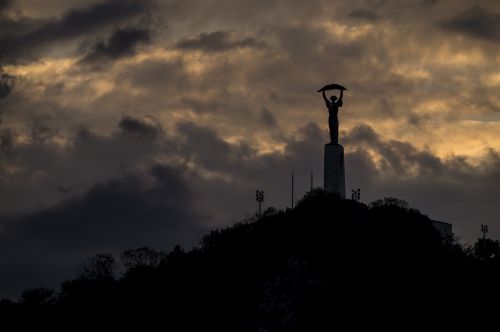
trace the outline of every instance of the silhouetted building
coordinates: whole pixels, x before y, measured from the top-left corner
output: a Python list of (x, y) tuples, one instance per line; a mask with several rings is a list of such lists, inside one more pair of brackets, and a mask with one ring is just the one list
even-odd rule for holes
[(441, 234), (443, 238), (446, 242), (451, 243), (453, 239), (452, 226), (452, 224), (435, 220), (432, 220), (433, 225)]

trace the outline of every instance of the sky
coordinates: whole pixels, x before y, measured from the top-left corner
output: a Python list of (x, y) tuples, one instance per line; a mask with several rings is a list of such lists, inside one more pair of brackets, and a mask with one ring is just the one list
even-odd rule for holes
[(340, 142), (345, 148), (347, 196), (353, 188), (361, 188), (361, 201), (367, 203), (386, 196), (399, 197), (432, 218), (451, 223), (460, 242), (469, 243), (480, 236), (480, 224), (489, 224), (489, 237), (500, 239), (500, 23), (499, 0), (470, 1), (454, 0), (346, 0), (332, 1), (210, 0), (204, 1), (182, 0), (0, 0), (0, 272), (0, 296), (16, 296), (26, 287), (50, 286), (75, 275), (80, 261), (97, 253), (114, 253), (142, 246), (168, 250), (178, 243), (187, 248), (197, 245), (201, 235), (217, 227), (224, 227), (252, 216), (256, 211), (255, 190), (265, 191), (264, 207), (285, 208), (290, 205), (290, 174), (295, 173), (295, 196), (298, 200), (310, 187), (310, 171), (314, 172), (314, 187), (323, 185), (323, 145), (328, 142), (327, 110), (317, 89), (328, 83), (339, 83), (347, 87), (340, 113)]

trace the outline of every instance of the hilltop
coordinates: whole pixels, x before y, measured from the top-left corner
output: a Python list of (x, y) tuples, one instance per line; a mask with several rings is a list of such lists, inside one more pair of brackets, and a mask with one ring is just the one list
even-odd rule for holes
[[(315, 331), (330, 326), (346, 312), (380, 309), (381, 299), (400, 305), (409, 305), (418, 299), (427, 301), (427, 306), (433, 306), (431, 298), (451, 303), (455, 294), (454, 287), (461, 286), (461, 296), (471, 294), (476, 280), (493, 285), (496, 277), (500, 276), (496, 251), (485, 259), (477, 249), (465, 248), (455, 243), (446, 242), (432, 225), (431, 219), (396, 198), (386, 198), (367, 205), (316, 190), (306, 195), (294, 208), (280, 211), (270, 208), (260, 217), (211, 232), (202, 238), (199, 247), (187, 252), (178, 246), (168, 253), (142, 248), (125, 251), (120, 258), (125, 272), (117, 277), (115, 259), (110, 255), (98, 255), (84, 263), (81, 273), (74, 279), (63, 282), (59, 292), (41, 288), (26, 290), (18, 302), (2, 301), (0, 307), (2, 316), (21, 322), (47, 323), (84, 321), (91, 324), (103, 320), (115, 324), (163, 322), (164, 326), (184, 330), (275, 331)], [(498, 246), (498, 242), (490, 241), (487, 246)], [(491, 291), (497, 291), (497, 285)]]

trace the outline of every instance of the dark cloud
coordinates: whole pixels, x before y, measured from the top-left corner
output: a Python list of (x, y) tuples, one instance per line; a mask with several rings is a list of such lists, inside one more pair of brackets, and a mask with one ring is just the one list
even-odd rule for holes
[(228, 143), (220, 139), (215, 131), (210, 128), (198, 126), (192, 122), (183, 122), (176, 125), (181, 138), (185, 142), (183, 153), (199, 165), (210, 170), (218, 170), (220, 171), (229, 166), (231, 159), (235, 157), (233, 154), (233, 147)]
[[(32, 53), (42, 47), (91, 33), (99, 32), (102, 29), (110, 25), (130, 20), (146, 13), (149, 8), (150, 1), (126, 0), (108, 0), (82, 9), (71, 10), (64, 14), (61, 18), (46, 22), (39, 23), (37, 27), (30, 31), (22, 34), (8, 34), (0, 38), (0, 60), (12, 62), (21, 58), (25, 58), (33, 55)], [(114, 50), (108, 50), (110, 53)]]
[(0, 15), (4, 9), (8, 7), (11, 2), (11, 0), (0, 0)]
[(111, 244), (128, 246), (133, 243), (139, 244), (144, 241), (154, 241), (156, 246), (169, 239), (183, 242), (183, 236), (175, 237), (173, 233), (177, 231), (182, 227), (189, 229), (196, 220), (195, 208), (184, 208), (191, 205), (194, 198), (180, 171), (166, 166), (156, 166), (151, 169), (145, 180), (138, 176), (132, 175), (98, 184), (92, 187), (81, 197), (66, 201), (52, 208), (25, 217), (20, 221), (16, 222), (15, 228), (20, 230), (23, 234), (48, 240), (51, 245), (55, 245), (93, 248), (104, 247)]
[(357, 9), (348, 14), (348, 17), (351, 18), (355, 19), (364, 20), (372, 22), (379, 21), (380, 17), (376, 12), (366, 9)]
[[(77, 264), (90, 253), (107, 252), (118, 252), (125, 249), (146, 245), (157, 248), (169, 248), (178, 243), (184, 246), (194, 245), (204, 229), (203, 223), (209, 222), (211, 218), (198, 212), (194, 195), (186, 183), (185, 175), (179, 170), (171, 167), (158, 165), (151, 168), (148, 173), (140, 175), (131, 175), (94, 185), (80, 197), (69, 199), (51, 208), (16, 219), (2, 225), (0, 246), (3, 252), (0, 269), (18, 277), (17, 281), (4, 274), (0, 275), (1, 295), (15, 295), (11, 292), (35, 284), (46, 283), (53, 286), (57, 280), (52, 276), (53, 270), (66, 273), (58, 276), (70, 274)], [(27, 270), (31, 270), (31, 277), (26, 275)]]
[(12, 92), (14, 85), (14, 76), (8, 74), (2, 71), (1, 67), (0, 70), (0, 100), (5, 98)]
[(353, 143), (373, 143), (373, 145), (377, 145), (379, 143), (380, 139), (378, 135), (371, 126), (367, 125), (358, 125), (352, 129), (348, 136), (344, 140), (346, 144)]
[(260, 119), (264, 125), (268, 127), (269, 128), (276, 128), (278, 125), (278, 123), (274, 115), (269, 109), (265, 108), (264, 107), (261, 111), (260, 115)]
[(125, 82), (129, 82), (135, 87), (144, 91), (144, 92), (153, 96), (163, 95), (167, 92), (175, 94), (189, 88), (189, 77), (185, 70), (183, 61), (174, 60), (170, 61), (157, 59), (147, 59), (137, 64), (133, 64), (126, 66), (124, 72), (119, 74), (116, 80), (118, 84)]
[(38, 142), (42, 143), (56, 136), (58, 132), (58, 128), (54, 127), (51, 116), (37, 116), (33, 118), (31, 126), (31, 136), (32, 140)]
[[(8, 144), (5, 149), (0, 149), (0, 180), (2, 184), (0, 188), (0, 213), (27, 213), (56, 204), (61, 198), (61, 193), (57, 188), (72, 188), (71, 196), (81, 194), (96, 182), (101, 182), (127, 174), (136, 172), (152, 162), (157, 154), (167, 154), (175, 152), (175, 145), (164, 136), (160, 126), (153, 117), (138, 119), (126, 117), (119, 123), (112, 121), (119, 128), (114, 128), (106, 135), (98, 135), (86, 127), (73, 127), (71, 133), (63, 132), (56, 122), (56, 118), (40, 116), (33, 119), (27, 137), (31, 139), (23, 144), (16, 144), (17, 133), (5, 126), (2, 130), (2, 134), (13, 133), (5, 137)], [(33, 199), (23, 199), (23, 192), (29, 192)], [(64, 145), (58, 145), (62, 138)]]
[(419, 127), (426, 123), (427, 123), (432, 120), (432, 117), (430, 115), (426, 114), (421, 115), (421, 114), (414, 113), (410, 113), (408, 116), (407, 120), (409, 124), (414, 126)]
[[(11, 147), (14, 142), (14, 131), (9, 128), (2, 128), (4, 111), (0, 106), (0, 149), (5, 151)], [(0, 102), (8, 96), (10, 95), (14, 87), (15, 77), (4, 72), (0, 66)]]
[(475, 5), (467, 10), (441, 23), (443, 28), (474, 37), (491, 41), (498, 41), (500, 38), (500, 12), (492, 12), (485, 10), (481, 5)]
[(97, 44), (82, 58), (81, 62), (84, 63), (97, 64), (103, 61), (110, 60), (114, 60), (135, 54), (136, 47), (141, 43), (150, 42), (150, 32), (144, 29), (130, 28), (126, 29), (118, 30), (114, 32), (107, 42), (101, 42)]
[(183, 97), (181, 101), (183, 105), (187, 106), (188, 107), (193, 111), (197, 113), (209, 113), (213, 112), (218, 111), (223, 107), (223, 104), (219, 102), (215, 101), (205, 101), (190, 97)]
[(153, 118), (148, 118), (156, 123), (150, 123), (143, 120), (139, 120), (132, 117), (126, 116), (121, 119), (119, 123), (119, 127), (123, 133), (130, 135), (136, 136), (136, 137), (153, 139), (157, 137), (162, 133), (162, 129), (157, 120)]
[(421, 3), (425, 6), (433, 6), (437, 4), (437, 3), (441, 1), (439, 0), (422, 0)]
[(198, 50), (209, 53), (212, 52), (221, 52), (241, 48), (260, 48), (264, 46), (264, 44), (251, 37), (241, 38), (236, 38), (235, 34), (227, 31), (217, 31), (209, 33), (203, 33), (196, 37), (182, 40), (177, 43), (176, 47), (183, 50)]
[(13, 131), (10, 129), (3, 129), (1, 130), (0, 131), (0, 150), (5, 150), (11, 148), (14, 144), (15, 135)]
[(371, 150), (381, 157), (379, 160), (378, 169), (372, 174), (381, 173), (393, 176), (401, 177), (416, 176), (434, 176), (442, 174), (445, 170), (443, 163), (440, 159), (428, 151), (416, 149), (414, 146), (408, 143), (394, 140), (384, 140), (369, 125), (360, 125), (353, 128), (344, 141), (346, 145), (356, 146)]

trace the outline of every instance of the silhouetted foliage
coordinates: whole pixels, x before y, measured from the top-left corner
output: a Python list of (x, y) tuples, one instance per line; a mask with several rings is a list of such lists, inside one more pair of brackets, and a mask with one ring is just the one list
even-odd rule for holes
[(106, 254), (99, 254), (89, 259), (83, 263), (80, 274), (80, 279), (103, 280), (112, 280), (115, 278), (115, 274), (116, 266), (115, 259), (112, 255)]
[(370, 208), (375, 208), (388, 207), (394, 207), (406, 210), (410, 209), (409, 204), (405, 201), (397, 198), (391, 197), (384, 197), (383, 199), (379, 199), (370, 203)]
[(150, 248), (146, 247), (141, 247), (141, 248), (126, 250), (121, 255), (121, 261), (126, 270), (130, 270), (143, 267), (156, 267), (166, 255), (162, 252), (158, 252)]
[(496, 259), (500, 259), (500, 241), (496, 240), (492, 240), (487, 238), (479, 238), (475, 243), (473, 248), (474, 254), (477, 258), (489, 260)]
[(499, 253), (499, 242), (488, 240), (484, 251), (480, 239), (472, 249), (445, 242), (429, 218), (399, 199), (387, 198), (373, 202), (369, 206), (317, 190), (306, 195), (293, 209), (281, 210), (267, 209), (260, 218), (239, 223), (227, 228), (214, 230), (203, 237), (198, 248), (187, 251), (178, 246), (165, 253), (145, 247), (124, 251), (120, 257), (125, 273), (117, 275), (117, 263), (112, 255), (98, 255), (84, 262), (81, 273), (74, 279), (63, 282), (59, 294), (42, 288), (24, 291), (19, 302), (0, 301), (0, 311), (24, 321), (55, 321), (96, 323), (100, 321), (128, 326), (133, 323), (160, 323), (166, 330), (199, 331), (321, 331), (333, 329), (345, 313), (354, 310), (358, 313), (381, 310), (381, 299), (393, 304), (392, 310), (426, 300), (428, 311), (434, 303), (452, 305), (457, 297), (455, 290), (460, 287), (460, 302), (472, 293), (478, 279), (490, 286), (490, 293), (499, 292), (495, 281), (500, 275), (500, 264), (494, 259)]
[(24, 290), (20, 297), (20, 303), (24, 305), (39, 305), (52, 304), (56, 301), (55, 295), (55, 291), (52, 289), (40, 287), (38, 288), (28, 289)]

